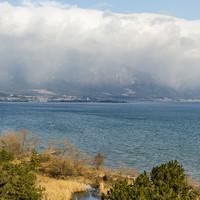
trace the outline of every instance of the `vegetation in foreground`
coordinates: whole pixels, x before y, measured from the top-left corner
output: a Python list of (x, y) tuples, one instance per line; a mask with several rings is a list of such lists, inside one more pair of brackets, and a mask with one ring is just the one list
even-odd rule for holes
[[(94, 159), (93, 159), (83, 152), (78, 152), (74, 145), (69, 144), (67, 139), (61, 141), (57, 141), (54, 139), (50, 139), (46, 142), (48, 143), (47, 148), (38, 154), (36, 151), (40, 142), (38, 137), (30, 134), (26, 129), (23, 129), (19, 132), (15, 132), (11, 130), (7, 130), (3, 131), (0, 137), (0, 150), (12, 157), (12, 159), (8, 160), (7, 165), (11, 165), (13, 167), (18, 169), (20, 175), (13, 174), (13, 177), (18, 177), (23, 176), (23, 171), (24, 169), (29, 176), (30, 182), (27, 182), (32, 188), (27, 187), (27, 190), (35, 191), (35, 196), (24, 197), (18, 196), (18, 193), (12, 196), (16, 199), (31, 199), (35, 200), (40, 199), (57, 199), (51, 194), (56, 193), (55, 187), (51, 187), (54, 178), (56, 184), (60, 184), (60, 188), (66, 188), (66, 190), (62, 189), (63, 193), (63, 199), (69, 199), (74, 192), (79, 191), (85, 191), (88, 184), (95, 188), (99, 189), (103, 192), (107, 191), (113, 184), (120, 180), (124, 179), (124, 174), (137, 176), (138, 174), (137, 170), (126, 168), (126, 165), (120, 164), (121, 167), (120, 172), (117, 172), (104, 168), (104, 161), (105, 157), (100, 153), (96, 155)], [(3, 185), (0, 185), (0, 199), (3, 197), (2, 188), (9, 186), (10, 191), (12, 189), (9, 182)], [(19, 188), (20, 192), (25, 193), (29, 193), (22, 188)], [(18, 183), (14, 181), (15, 186), (17, 187)], [(55, 190), (54, 191), (50, 191), (49, 187)], [(4, 171), (3, 163), (1, 165)], [(11, 170), (7, 173), (13, 173)], [(35, 180), (37, 176), (39, 180)], [(25, 186), (25, 182), (21, 184)], [(8, 190), (4, 193), (8, 194)], [(12, 199), (11, 197), (5, 199)], [(26, 181), (25, 177), (22, 178)], [(2, 172), (3, 175), (6, 172)]]
[(138, 176), (134, 182), (129, 184), (127, 180), (120, 181), (115, 184), (106, 194), (108, 195), (102, 194), (102, 200), (107, 200), (105, 199), (112, 200), (151, 200), (194, 200), (198, 198), (200, 193), (198, 189), (196, 189), (187, 183), (186, 181), (183, 166), (179, 165), (177, 161), (172, 161), (165, 164), (161, 164), (161, 166), (157, 166), (153, 168), (150, 174), (150, 177), (148, 176), (146, 171)]
[(36, 151), (39, 141), (38, 137), (30, 134), (25, 128), (19, 132), (15, 132), (11, 130), (3, 131), (0, 137), (0, 199), (39, 200), (70, 199), (74, 192), (87, 190), (84, 184), (89, 184), (93, 187), (97, 188), (102, 193), (102, 199), (118, 200), (141, 199), (163, 200), (180, 199), (184, 200), (188, 199), (197, 199), (199, 192), (191, 183), (187, 181), (182, 166), (178, 165), (177, 161), (163, 164), (159, 167), (154, 167), (149, 178), (146, 172), (140, 175), (136, 170), (128, 168), (123, 162), (118, 165), (118, 172), (104, 168), (104, 161), (105, 157), (99, 153), (94, 159), (81, 152), (77, 152), (75, 146), (69, 144), (67, 139), (59, 142), (54, 139), (48, 140), (48, 148), (39, 154)]
[(0, 153), (0, 198), (3, 200), (13, 200), (20, 199), (18, 200), (29, 199), (41, 199), (42, 195), (43, 188), (39, 187), (36, 186), (36, 176), (30, 171), (33, 169), (33, 165), (29, 162), (22, 161), (19, 163), (14, 163), (12, 154), (8, 152), (3, 149)]

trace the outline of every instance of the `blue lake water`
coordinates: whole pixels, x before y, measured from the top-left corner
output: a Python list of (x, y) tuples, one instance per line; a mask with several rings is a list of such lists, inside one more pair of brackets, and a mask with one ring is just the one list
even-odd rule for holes
[(128, 167), (136, 168), (140, 173), (144, 170), (150, 171), (153, 166), (173, 160), (177, 159), (180, 164), (182, 164), (188, 174), (192, 174), (196, 180), (200, 182), (200, 103), (164, 102), (136, 102), (121, 104), (63, 103), (0, 103), (0, 130), (11, 129), (18, 131), (23, 128), (27, 129), (32, 133), (39, 135), (41, 140), (41, 146), (44, 146), (47, 138), (55, 138), (61, 140), (65, 138), (69, 138), (69, 142), (75, 144), (79, 151), (83, 151), (93, 157), (99, 152), (106, 156), (106, 166), (110, 168), (115, 168), (119, 161), (126, 163)]

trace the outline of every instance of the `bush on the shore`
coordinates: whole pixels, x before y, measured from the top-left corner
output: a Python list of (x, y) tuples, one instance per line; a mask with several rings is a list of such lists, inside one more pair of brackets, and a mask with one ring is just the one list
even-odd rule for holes
[(37, 170), (37, 168), (41, 166), (41, 159), (39, 155), (36, 151), (33, 151), (31, 155), (30, 162), (29, 166), (30, 164), (30, 169), (33, 170)]
[(145, 200), (195, 200), (199, 194), (199, 191), (194, 188), (189, 186), (185, 180), (185, 176), (183, 166), (179, 165), (177, 161), (171, 161), (171, 162), (154, 167), (151, 172), (151, 178), (148, 177), (146, 171), (137, 177), (136, 181), (130, 185), (126, 180), (117, 183), (106, 193), (108, 195), (102, 194), (102, 200), (136, 200), (140, 199)]
[(42, 196), (42, 191), (44, 190), (40, 187), (36, 187), (36, 177), (30, 170), (33, 168), (31, 164), (24, 161), (20, 162), (17, 164), (11, 162), (13, 157), (12, 157), (10, 153), (9, 153), (4, 150), (3, 149), (0, 153), (1, 160), (0, 165), (0, 199), (5, 200), (14, 200), (18, 199), (25, 200), (40, 200)]
[(95, 157), (93, 162), (94, 166), (98, 169), (102, 166), (104, 166), (104, 164), (105, 156), (104, 156), (100, 153), (98, 153)]
[(21, 158), (19, 157), (24, 157), (24, 155), (27, 155), (32, 152), (35, 151), (39, 143), (39, 137), (35, 135), (28, 133), (30, 132), (26, 129), (21, 129), (20, 132), (16, 132), (12, 130), (8, 129), (3, 131), (0, 137), (0, 150), (4, 150), (3, 149), (10, 153), (15, 157)]
[(12, 154), (3, 149), (2, 149), (0, 153), (0, 163), (8, 162), (14, 160), (14, 158)]

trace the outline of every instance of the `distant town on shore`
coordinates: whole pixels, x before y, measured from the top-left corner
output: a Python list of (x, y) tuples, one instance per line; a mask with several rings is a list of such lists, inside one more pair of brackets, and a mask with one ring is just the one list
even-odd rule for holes
[(187, 102), (200, 102), (200, 99), (190, 98), (186, 99), (182, 98), (178, 99), (174, 99), (166, 97), (153, 97), (133, 98), (116, 97), (110, 96), (112, 97), (102, 96), (74, 96), (62, 94), (57, 94), (53, 92), (47, 90), (41, 89), (42, 90), (37, 89), (39, 90), (33, 90), (28, 94), (17, 94), (2, 92), (0, 92), (0, 102), (68, 102), (87, 103), (91, 102), (98, 103), (125, 103), (135, 101), (159, 101), (168, 102), (172, 101)]

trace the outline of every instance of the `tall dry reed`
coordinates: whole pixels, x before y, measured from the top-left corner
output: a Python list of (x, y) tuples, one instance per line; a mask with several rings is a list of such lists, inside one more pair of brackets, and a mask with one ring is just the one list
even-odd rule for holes
[(37, 175), (37, 185), (39, 185), (45, 188), (46, 189), (44, 193), (43, 200), (70, 200), (74, 192), (81, 192), (86, 191), (86, 185), (83, 184), (76, 181), (60, 180), (58, 180), (40, 175)]

